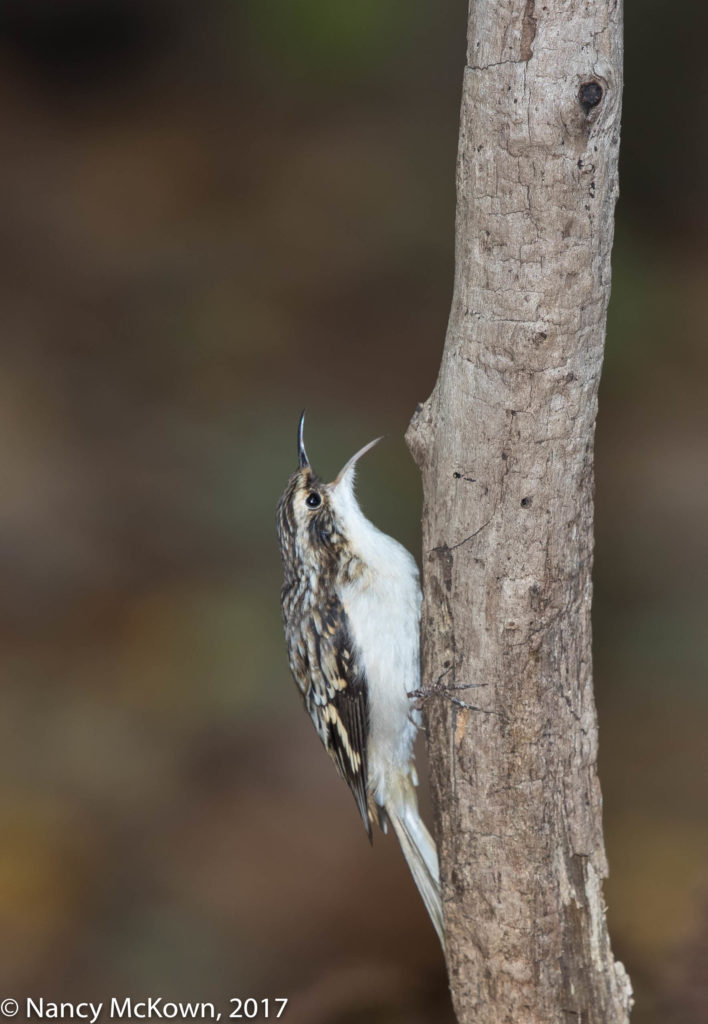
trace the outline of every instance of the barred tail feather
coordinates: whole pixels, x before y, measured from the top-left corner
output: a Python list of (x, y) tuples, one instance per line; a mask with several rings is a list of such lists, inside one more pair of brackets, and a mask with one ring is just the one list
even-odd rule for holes
[(391, 802), (387, 801), (385, 810), (396, 834), (404, 856), (442, 946), (445, 949), (443, 915), (440, 890), (438, 858), (435, 843), (419, 814), (415, 792), (410, 785), (404, 787), (402, 799)]

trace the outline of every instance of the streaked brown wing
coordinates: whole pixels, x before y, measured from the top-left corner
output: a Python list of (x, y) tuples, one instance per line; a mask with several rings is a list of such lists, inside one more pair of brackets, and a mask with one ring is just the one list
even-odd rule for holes
[(313, 608), (304, 620), (291, 656), (291, 668), (304, 697), (306, 707), (321, 739), (342, 776), (350, 787), (366, 829), (371, 840), (371, 824), (368, 807), (367, 776), (368, 697), (365, 675), (354, 654), (346, 613), (338, 599), (332, 595), (322, 608)]

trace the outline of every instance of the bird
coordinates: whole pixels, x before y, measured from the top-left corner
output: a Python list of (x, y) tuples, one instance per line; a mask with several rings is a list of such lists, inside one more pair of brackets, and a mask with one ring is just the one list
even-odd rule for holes
[(416, 561), (403, 545), (374, 526), (363, 514), (354, 492), (356, 464), (381, 438), (371, 441), (353, 455), (331, 483), (324, 483), (312, 469), (304, 444), (304, 411), (297, 429), (298, 468), (291, 476), (277, 504), (277, 530), (284, 574), (281, 603), (289, 666), (314, 727), (337, 769), (350, 788), (370, 841), (375, 820), (385, 834), (390, 822), (444, 951), (444, 928), (436, 844), (421, 817), (416, 794), (417, 777), (412, 746), (421, 723), (420, 709), (413, 698), (420, 692), (419, 628), (422, 598)]

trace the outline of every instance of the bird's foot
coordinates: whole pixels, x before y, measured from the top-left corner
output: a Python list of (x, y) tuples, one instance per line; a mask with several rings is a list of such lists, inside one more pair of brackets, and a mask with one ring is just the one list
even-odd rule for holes
[(414, 702), (415, 710), (422, 710), (426, 702), (434, 697), (442, 697), (457, 707), (467, 710), (483, 710), (468, 703), (453, 695), (455, 691), (462, 691), (483, 686), (487, 684), (444, 685), (443, 681), (452, 668), (448, 667), (431, 685), (410, 692), (409, 696)]

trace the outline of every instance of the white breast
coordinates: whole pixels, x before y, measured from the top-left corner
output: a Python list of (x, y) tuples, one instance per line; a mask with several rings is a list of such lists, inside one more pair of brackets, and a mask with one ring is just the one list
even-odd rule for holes
[(378, 803), (383, 804), (390, 784), (396, 776), (409, 771), (413, 745), (420, 718), (408, 694), (420, 686), (419, 635), (421, 596), (416, 562), (403, 546), (377, 529), (364, 517), (352, 496), (354, 507), (347, 508), (347, 539), (366, 568), (359, 578), (342, 586), (339, 595), (350, 623), (353, 642), (366, 674), (369, 700), (368, 784)]

